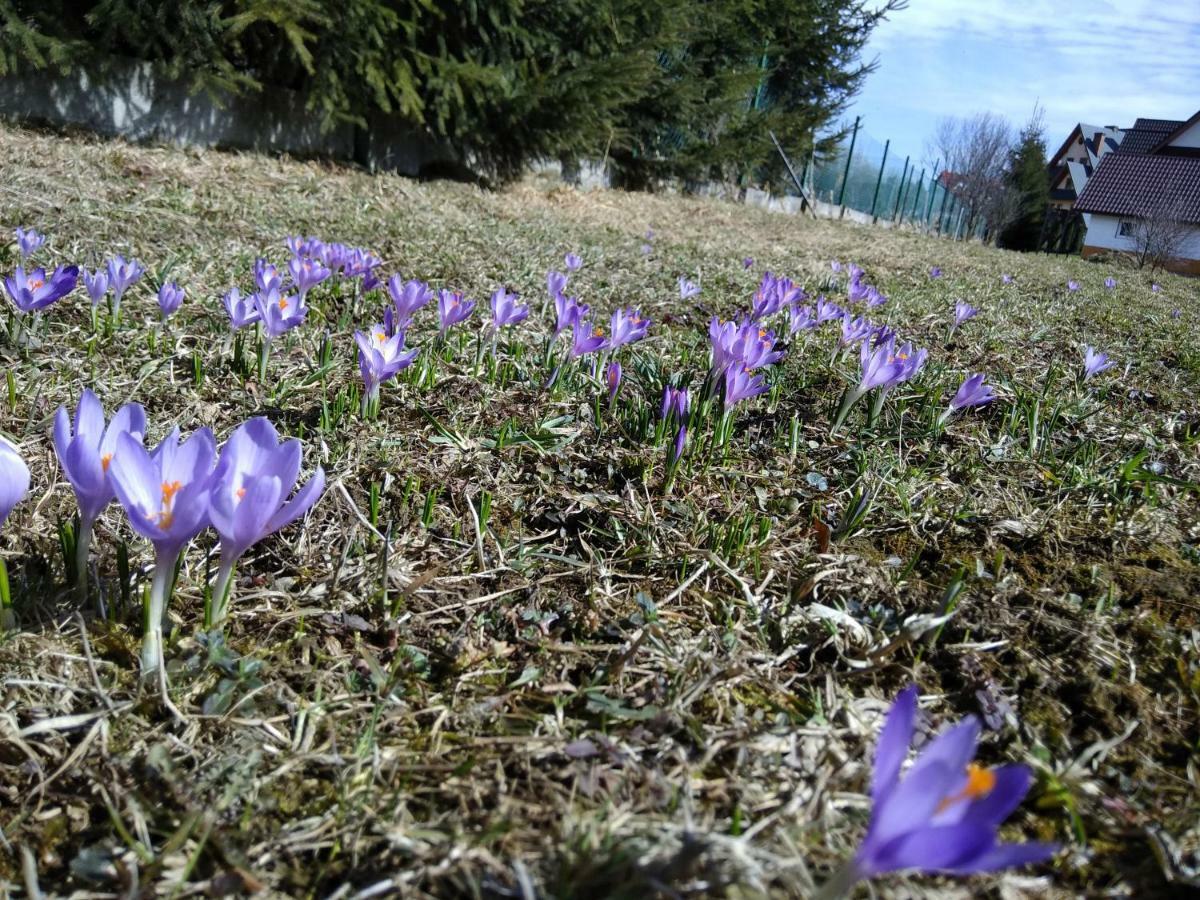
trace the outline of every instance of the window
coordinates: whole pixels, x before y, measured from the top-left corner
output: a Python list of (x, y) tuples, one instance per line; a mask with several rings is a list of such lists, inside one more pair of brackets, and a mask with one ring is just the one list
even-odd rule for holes
[(1117, 232), (1119, 236), (1126, 237), (1133, 237), (1135, 224), (1132, 220), (1120, 220), (1118, 226)]

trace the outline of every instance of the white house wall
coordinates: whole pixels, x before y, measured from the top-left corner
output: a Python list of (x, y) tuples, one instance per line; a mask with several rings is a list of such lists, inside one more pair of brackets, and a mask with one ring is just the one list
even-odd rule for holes
[(1170, 146), (1184, 148), (1200, 148), (1200, 122), (1197, 122), (1181, 135), (1171, 142)]
[[(1116, 217), (1092, 213), (1088, 224), (1085, 242), (1086, 247), (1133, 253), (1136, 249), (1133, 238), (1119, 235), (1119, 224), (1122, 220)], [(1200, 227), (1193, 227), (1190, 236), (1182, 246), (1180, 254), (1183, 258), (1191, 260), (1200, 260)]]

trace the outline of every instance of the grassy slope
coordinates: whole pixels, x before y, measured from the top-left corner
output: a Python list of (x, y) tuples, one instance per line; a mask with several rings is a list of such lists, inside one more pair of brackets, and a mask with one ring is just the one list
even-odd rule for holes
[[(34, 469), (34, 488), (0, 537), (13, 576), (19, 629), (1, 636), (0, 881), (21, 882), (21, 846), (30, 850), (45, 889), (62, 889), (70, 866), (97, 871), (102, 887), (264, 884), (279, 895), (320, 895), (390, 879), (416, 896), (513, 891), (523, 877), (562, 897), (644, 896), (664, 882), (685, 893), (799, 893), (853, 847), (866, 823), (867, 762), (887, 699), (915, 677), (927, 693), (930, 728), (967, 713), (999, 710), (982, 756), (1035, 763), (1040, 779), (1010, 833), (1081, 844), (1035, 880), (1027, 872), (960, 885), (928, 879), (885, 881), (885, 896), (1053, 885), (1064, 891), (1162, 887), (1149, 828), (1194, 848), (1197, 723), (1197, 505), (1190, 489), (1150, 475), (1197, 482), (1198, 284), (1167, 276), (1154, 296), (1146, 275), (1065, 258), (1028, 256), (676, 197), (583, 195), (535, 182), (498, 194), (307, 164), (52, 136), (0, 128), (2, 223), (35, 225), (51, 234), (54, 257), (91, 266), (119, 250), (182, 282), (189, 296), (166, 345), (148, 343), (155, 311), (145, 285), (127, 298), (127, 330), (92, 344), (85, 302), (76, 298), (45, 315), (40, 349), (0, 351), (17, 390), (0, 415)], [(230, 644), (262, 662), (261, 685), (237, 684), (231, 713), (201, 714), (221, 676), (195, 639), (209, 536), (189, 553), (173, 605), (176, 720), (136, 685), (137, 611), (120, 609), (115, 545), (128, 538), (139, 586), (149, 557), (114, 507), (99, 528), (96, 564), (117, 609), (114, 624), (80, 619), (64, 590), (55, 527), (74, 510), (48, 441), (50, 416), (88, 383), (110, 408), (131, 398), (146, 405), (155, 441), (171, 426), (212, 426), (220, 437), (250, 413), (263, 413), (306, 442), (306, 468), (323, 463), (331, 488), (306, 523), (258, 546), (241, 565)], [(233, 373), (219, 296), (264, 252), (282, 262), (282, 237), (295, 232), (372, 246), (393, 270), (483, 297), (503, 281), (534, 300), (535, 317), (508, 352), (514, 376), (503, 384), (473, 374), (473, 344), (451, 351), (434, 388), (387, 384), (378, 423), (336, 413), (358, 379), (350, 333), (377, 317), (378, 298), (352, 304), (318, 293), (310, 322), (273, 361), (268, 385)], [(706, 318), (743, 309), (763, 266), (819, 287), (832, 258), (857, 261), (892, 299), (885, 320), (932, 353), (928, 373), (860, 439), (861, 418), (830, 440), (828, 419), (855, 361), (830, 363), (830, 333), (792, 345), (772, 394), (741, 408), (728, 454), (705, 456), (701, 432), (671, 496), (661, 497), (662, 450), (630, 439), (666, 374), (703, 369)], [(595, 385), (580, 380), (543, 392), (544, 273), (573, 248), (587, 260), (572, 284), (599, 311), (636, 303), (657, 321), (651, 337), (626, 355), (622, 409), (594, 424)], [(967, 371), (991, 372), (1003, 400), (931, 437), (924, 423)], [(1083, 342), (1108, 350), (1119, 364), (1082, 392), (1074, 381)], [(860, 529), (825, 545), (813, 520), (837, 524), (864, 491), (873, 499)], [(333, 333), (335, 365), (325, 379), (306, 384), (324, 328)], [(938, 634), (919, 627), (957, 584), (957, 613)], [(956, 296), (982, 309), (947, 345), (946, 326)], [(698, 276), (705, 288), (695, 307), (677, 300), (677, 276)], [(373, 484), (388, 545), (363, 524)], [(492, 443), (508, 421), (517, 439), (498, 451)], [(490, 498), (491, 516), (479, 534), (473, 512)], [(653, 257), (638, 252), (646, 228), (656, 231)]]

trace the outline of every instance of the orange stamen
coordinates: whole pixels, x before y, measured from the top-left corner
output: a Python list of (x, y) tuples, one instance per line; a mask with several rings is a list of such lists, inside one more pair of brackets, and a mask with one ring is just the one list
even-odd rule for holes
[(31, 290), (37, 290), (44, 286), (44, 281), (40, 279), (28, 279), (28, 285)]
[(105, 454), (101, 457), (102, 470), (107, 473), (113, 454), (109, 453)]
[(246, 487), (239, 487), (235, 492), (236, 496), (239, 501), (243, 499), (247, 492)]
[(970, 801), (985, 797), (995, 789), (997, 779), (994, 772), (975, 763), (970, 763), (967, 769), (967, 783), (960, 792), (942, 799), (937, 808), (937, 812), (941, 812), (959, 802)]
[(286, 298), (281, 298), (279, 302), (279, 308), (282, 310), (286, 310), (287, 306), (288, 306), (288, 302)]

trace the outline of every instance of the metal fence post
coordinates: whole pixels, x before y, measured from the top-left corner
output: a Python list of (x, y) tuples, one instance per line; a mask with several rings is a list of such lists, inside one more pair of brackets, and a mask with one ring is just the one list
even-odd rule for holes
[(877, 223), (876, 208), (883, 175), (885, 170), (890, 143), (890, 139), (886, 139), (880, 169), (877, 178), (871, 210), (872, 224)]
[(925, 226), (927, 230), (931, 220), (933, 202), (936, 194), (937, 181), (940, 167), (940, 158), (935, 164), (931, 179), (931, 189), (928, 206), (925, 217)]
[(891, 219), (895, 222), (897, 216), (900, 212), (902, 204), (908, 188), (908, 181), (910, 156), (906, 156), (901, 181), (894, 210)]
[(853, 128), (852, 137), (848, 151), (846, 161), (842, 182), (839, 194), (838, 204), (841, 208), (839, 218), (844, 217), (845, 208), (844, 203), (844, 198), (848, 181), (849, 171), (857, 135), (859, 129), (861, 117), (857, 115), (855, 121)]
[(950, 194), (949, 190), (943, 184), (943, 199), (939, 211), (939, 215), (937, 229), (936, 233), (940, 236), (943, 231), (946, 207)]
[[(923, 167), (920, 175), (917, 180), (918, 188), (914, 198), (910, 217), (914, 219), (918, 217), (920, 205), (921, 195), (923, 188), (923, 182), (925, 170)], [(903, 222), (903, 210), (900, 221)]]

